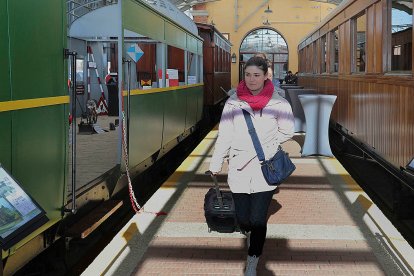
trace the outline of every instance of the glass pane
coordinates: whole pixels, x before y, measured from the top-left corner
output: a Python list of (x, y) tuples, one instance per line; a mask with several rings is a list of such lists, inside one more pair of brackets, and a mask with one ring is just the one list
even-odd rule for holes
[(412, 51), (412, 1), (398, 1), (392, 0), (391, 19), (391, 31), (392, 35), (391, 42), (391, 71), (406, 71), (412, 69), (412, 60), (411, 62)]
[(246, 37), (243, 41), (240, 48), (240, 53), (248, 52), (252, 52), (257, 53), (255, 52), (274, 53), (288, 53), (287, 46), (286, 42), (281, 35), (273, 30), (269, 29), (258, 29), (253, 31), (248, 35)]
[(317, 72), (318, 57), (317, 48), (316, 42), (313, 42), (312, 45), (311, 49), (312, 49), (313, 60), (312, 61), (312, 73), (316, 74)]
[[(157, 75), (155, 67), (156, 61), (156, 48), (157, 43), (153, 42), (147, 43), (136, 43), (144, 53), (140, 59), (136, 63), (136, 73), (138, 85), (137, 89), (147, 89), (152, 87), (156, 85), (157, 79)], [(134, 78), (131, 79), (134, 80)]]
[(246, 62), (247, 60), (254, 56), (254, 54), (252, 53), (243, 53), (245, 54), (240, 54), (240, 61)]
[(189, 84), (194, 84), (199, 82), (197, 69), (197, 55), (193, 53), (189, 52), (187, 52), (187, 64), (188, 70), (187, 75), (188, 73), (187, 82)]
[(327, 45), (326, 36), (323, 36), (321, 39), (321, 73), (325, 73), (326, 71), (326, 55)]
[(356, 19), (356, 39), (354, 47), (355, 47), (355, 55), (354, 59), (355, 63), (355, 72), (365, 72), (366, 60), (365, 62), (366, 42), (366, 16), (367, 15), (363, 14)]
[(288, 54), (275, 54), (274, 57), (274, 61), (277, 62), (287, 62), (288, 60)]
[(274, 63), (273, 68), (273, 79), (276, 80), (283, 80), (286, 73), (287, 63)]
[(76, 59), (76, 81), (79, 82), (83, 82), (84, 78), (84, 60), (82, 59)]
[(339, 71), (339, 32), (340, 31), (336, 30), (332, 32), (332, 38), (333, 44), (332, 42), (333, 48), (332, 46), (333, 51), (333, 55), (332, 72), (334, 72), (334, 73)]

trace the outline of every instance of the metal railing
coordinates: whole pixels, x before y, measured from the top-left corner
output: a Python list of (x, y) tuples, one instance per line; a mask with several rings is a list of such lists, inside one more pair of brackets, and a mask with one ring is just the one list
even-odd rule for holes
[(78, 19), (79, 18), (90, 12), (103, 7), (110, 5), (117, 4), (119, 0), (67, 0), (67, 17), (68, 27), (70, 27), (72, 23)]

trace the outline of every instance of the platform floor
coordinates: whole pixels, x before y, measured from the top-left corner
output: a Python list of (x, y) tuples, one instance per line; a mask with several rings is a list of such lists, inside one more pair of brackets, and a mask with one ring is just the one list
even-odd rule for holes
[[(267, 240), (258, 267), (258, 275), (413, 275), (414, 267), (414, 251), (349, 175), (335, 158), (321, 157), (300, 158), (300, 150), (305, 136), (298, 135), (284, 144), (297, 168), (288, 181), (280, 186), (280, 192), (274, 195), (269, 212)], [(243, 275), (247, 251), (245, 237), (239, 233), (223, 234), (208, 231), (203, 212), (204, 195), (212, 185), (210, 177), (205, 175), (217, 135), (217, 130), (213, 130), (209, 134), (146, 204), (143, 212), (136, 214), (86, 270), (82, 275)], [(222, 187), (226, 188), (226, 173), (219, 177)], [(167, 215), (156, 216), (155, 212), (167, 212)]]

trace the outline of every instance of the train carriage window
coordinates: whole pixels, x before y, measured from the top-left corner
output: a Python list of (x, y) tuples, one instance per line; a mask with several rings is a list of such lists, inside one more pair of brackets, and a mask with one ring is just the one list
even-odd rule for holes
[(352, 55), (353, 53), (352, 66), (352, 71), (357, 73), (361, 72), (365, 72), (366, 60), (366, 14), (364, 13), (356, 17), (353, 21), (353, 29), (352, 36), (353, 50)]
[(187, 84), (195, 84), (199, 82), (199, 80), (198, 75), (199, 77), (198, 71), (198, 67), (197, 63), (198, 63), (197, 55), (193, 53), (189, 52), (187, 52)]
[(331, 47), (331, 70), (329, 70), (333, 73), (338, 73), (339, 71), (339, 32), (337, 28), (336, 30), (332, 31), (331, 34), (331, 42), (332, 40)]
[(186, 84), (185, 83), (185, 70), (184, 72), (185, 65), (184, 54), (185, 54), (184, 50), (169, 45), (168, 48), (168, 57), (167, 72), (168, 76), (167, 83), (167, 87), (177, 86)]
[(318, 67), (317, 69), (318, 61), (317, 45), (316, 41), (312, 43), (312, 58), (313, 56), (312, 63), (312, 73), (315, 74), (318, 72)]
[(144, 89), (152, 87), (156, 83), (157, 79), (157, 75), (155, 67), (156, 61), (156, 54), (157, 50), (156, 43), (152, 41), (146, 41), (148, 42), (137, 43), (140, 48), (144, 53), (140, 59), (136, 63), (136, 72), (138, 87)]
[(299, 53), (300, 56), (299, 61), (300, 59), (299, 66), (299, 72), (305, 72), (305, 65), (306, 59), (305, 52), (305, 48), (302, 48)]
[(216, 55), (216, 60), (215, 67), (217, 72), (220, 72), (221, 71), (220, 67), (221, 67), (220, 57), (221, 59), (220, 52), (220, 47), (219, 49), (218, 45), (216, 45), (215, 49), (216, 53), (215, 51)]
[(327, 56), (326, 58), (327, 50), (327, 46), (326, 35), (325, 35), (321, 37), (321, 46), (320, 50), (321, 52), (321, 69), (320, 67), (321, 73), (325, 73), (327, 72), (326, 68)]
[(311, 47), (310, 45), (307, 45), (306, 50), (306, 62), (307, 60), (306, 67), (306, 71), (307, 73), (311, 73), (312, 60), (312, 56)]
[(412, 1), (402, 1), (392, 0), (391, 17), (391, 47), (390, 51), (391, 71), (408, 71), (412, 69), (412, 20), (413, 22), (412, 13)]
[[(165, 46), (159, 41), (127, 29), (124, 29), (124, 50), (123, 55), (128, 62), (124, 62), (123, 77), (123, 84), (126, 89), (130, 85), (130, 89), (147, 89), (160, 86), (158, 73), (157, 72), (161, 67), (163, 57), (162, 53)], [(113, 73), (115, 68), (111, 68), (111, 72)], [(133, 52), (137, 53), (134, 58)], [(116, 65), (115, 61), (110, 63)]]

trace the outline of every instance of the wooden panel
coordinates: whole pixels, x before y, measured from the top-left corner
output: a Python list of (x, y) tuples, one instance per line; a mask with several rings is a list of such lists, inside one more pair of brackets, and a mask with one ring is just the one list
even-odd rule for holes
[(369, 8), (368, 8), (366, 13), (367, 17), (367, 26), (371, 27), (366, 29), (366, 71), (367, 73), (371, 73), (375, 72), (375, 61), (376, 63), (375, 56), (375, 44), (374, 40), (376, 32), (375, 27), (374, 28), (371, 26), (375, 26), (375, 7), (373, 6)]
[(120, 208), (123, 204), (123, 202), (119, 200), (109, 200), (102, 203), (92, 211), (84, 217), (78, 221), (70, 228), (66, 231), (66, 236), (71, 237), (79, 237), (82, 239), (84, 239), (96, 229), (107, 219)]
[(326, 65), (326, 72), (331, 72), (332, 64), (331, 66), (332, 59), (332, 55), (330, 49), (334, 48), (333, 47), (332, 44), (334, 43), (333, 41), (333, 37), (331, 33), (328, 33), (326, 37), (327, 44)]
[(226, 91), (230, 90), (231, 77), (230, 72), (216, 72), (214, 75), (214, 84), (213, 86), (214, 100), (213, 104), (216, 104), (226, 98), (227, 96), (222, 89)]
[(339, 73), (342, 74), (350, 74), (351, 70), (351, 38), (351, 21), (346, 21), (345, 23), (340, 26), (339, 31), (339, 40), (340, 45), (339, 56), (340, 63), (339, 68)]
[(299, 50), (303, 48), (328, 32), (336, 28), (340, 25), (344, 23), (354, 17), (365, 9), (377, 3), (381, 3), (381, 1), (388, 1), (386, 0), (354, 0), (349, 2), (344, 6), (342, 10), (334, 11), (336, 15), (329, 16), (327, 17), (328, 21), (322, 25), (319, 29), (315, 30), (300, 44), (298, 48)]
[(357, 0), (359, 1), (355, 1), (349, 6), (345, 9), (345, 20), (349, 20), (350, 18), (354, 17), (362, 11), (377, 2), (379, 1), (377, 0)]
[(331, 30), (337, 27), (344, 22), (345, 18), (344, 12), (342, 12), (337, 15), (330, 21), (328, 25), (329, 25), (329, 29)]
[(322, 26), (319, 32), (320, 36), (322, 36), (326, 34), (329, 30), (328, 28), (328, 24), (324, 24), (326, 25)]
[(341, 74), (347, 71), (345, 69), (344, 66), (345, 62), (346, 42), (349, 38), (345, 36), (347, 35), (346, 34), (345, 25), (340, 25), (338, 29), (339, 33), (338, 39), (339, 41), (339, 64), (338, 73)]
[(202, 49), (203, 53), (203, 72), (206, 73), (212, 73), (214, 69), (213, 66), (214, 66), (213, 57), (214, 52), (213, 51), (214, 48), (211, 47), (211, 42), (212, 42), (210, 34), (210, 30), (199, 28), (199, 33), (200, 37), (203, 39)]
[(384, 58), (383, 57), (385, 53), (384, 51), (386, 48), (383, 42), (384, 40), (384, 31), (386, 28), (386, 23), (384, 19), (382, 21), (383, 15), (387, 12), (383, 10), (383, 5), (386, 5), (385, 1), (379, 2), (375, 5), (375, 25), (374, 29), (375, 29), (374, 52), (374, 72), (381, 73), (385, 72), (384, 63)]
[(309, 87), (315, 88), (321, 93), (336, 94), (338, 97), (332, 112), (331, 118), (346, 128), (350, 134), (372, 147), (379, 154), (396, 167), (405, 166), (414, 155), (414, 129), (412, 123), (412, 118), (414, 118), (414, 109), (410, 104), (411, 99), (414, 94), (414, 88), (411, 82), (399, 83), (396, 77), (392, 78), (381, 76), (350, 76), (346, 77), (334, 76), (320, 76), (316, 77), (302, 76), (300, 79), (300, 84)]
[(207, 105), (213, 105), (214, 101), (214, 87), (213, 89), (214, 81), (214, 73), (205, 73), (204, 76), (204, 103)]

